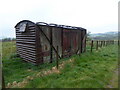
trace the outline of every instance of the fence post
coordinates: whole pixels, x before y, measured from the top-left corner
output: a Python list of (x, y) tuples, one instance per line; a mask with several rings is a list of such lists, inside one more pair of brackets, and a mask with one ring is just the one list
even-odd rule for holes
[(119, 39), (118, 41), (118, 47), (119, 45)]
[(100, 39), (98, 42), (98, 47), (100, 47)]
[(101, 43), (100, 42), (100, 47), (102, 47), (102, 41), (100, 41)]
[(107, 39), (106, 41), (106, 47), (107, 45)]
[(104, 46), (104, 40), (103, 42), (103, 48)]
[(91, 51), (92, 53), (93, 43), (93, 39), (91, 42)]
[[(56, 54), (56, 66), (58, 70), (58, 54)], [(58, 45), (57, 47), (57, 53), (58, 51)]]
[(105, 45), (105, 39), (104, 41), (104, 47)]
[(96, 41), (96, 50), (98, 50), (98, 41)]

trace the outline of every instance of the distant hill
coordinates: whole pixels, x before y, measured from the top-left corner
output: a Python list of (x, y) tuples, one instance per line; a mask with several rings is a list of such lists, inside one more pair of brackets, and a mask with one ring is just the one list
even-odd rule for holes
[[(118, 31), (114, 31), (116, 32), (110, 32), (100, 33), (90, 34), (90, 38), (94, 40), (117, 40), (118, 38)], [(120, 33), (120, 32), (119, 31), (119, 33)]]

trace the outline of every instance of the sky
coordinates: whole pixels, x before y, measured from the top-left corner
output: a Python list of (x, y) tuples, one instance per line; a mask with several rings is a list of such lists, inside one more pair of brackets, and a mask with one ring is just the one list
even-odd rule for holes
[(1, 34), (0, 32), (0, 37), (16, 37), (15, 34), (15, 30), (14, 26), (20, 21), (25, 20), (29, 20), (35, 22), (40, 22), (53, 23), (65, 25), (81, 27), (85, 28), (92, 33), (102, 33), (112, 31), (118, 31), (118, 1), (120, 0), (0, 0), (0, 28)]

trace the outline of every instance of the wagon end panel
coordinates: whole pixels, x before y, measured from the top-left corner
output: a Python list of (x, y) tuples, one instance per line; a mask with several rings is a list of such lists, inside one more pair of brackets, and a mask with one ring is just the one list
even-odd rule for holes
[(26, 20), (24, 20), (20, 22), (15, 26), (16, 32), (16, 40), (17, 54), (19, 54), (22, 59), (27, 62), (30, 62), (36, 64), (37, 63), (36, 60), (36, 28), (34, 23), (30, 21)]

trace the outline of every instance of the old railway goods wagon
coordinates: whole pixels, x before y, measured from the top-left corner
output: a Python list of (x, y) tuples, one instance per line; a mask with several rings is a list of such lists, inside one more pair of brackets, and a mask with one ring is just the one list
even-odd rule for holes
[(28, 20), (22, 20), (24, 21), (20, 21), (15, 27), (16, 31), (16, 42), (17, 52), (24, 61), (29, 62), (36, 64), (41, 64), (45, 62), (51, 62), (56, 59), (56, 57), (62, 58), (64, 57), (68, 57), (74, 54), (80, 54), (85, 51), (86, 47), (86, 29), (80, 27), (76, 27), (64, 25), (52, 24), (48, 24), (43, 22), (39, 22), (35, 23)]

